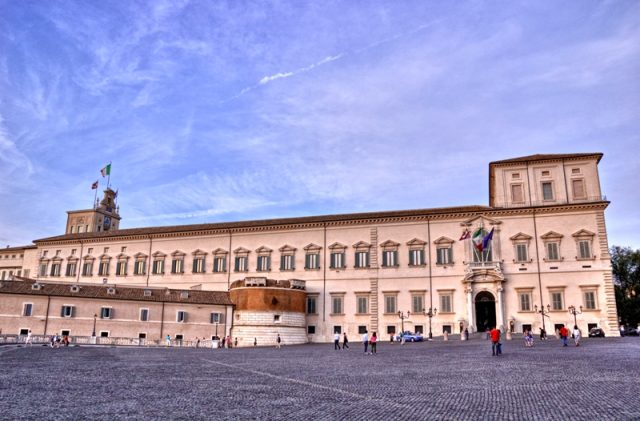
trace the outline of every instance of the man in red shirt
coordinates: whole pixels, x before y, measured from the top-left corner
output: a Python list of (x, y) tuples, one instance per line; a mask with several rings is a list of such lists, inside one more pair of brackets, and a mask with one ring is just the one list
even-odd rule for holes
[(568, 346), (567, 341), (568, 334), (568, 330), (564, 325), (560, 328), (559, 332), (563, 345), (563, 347), (567, 347)]
[(501, 334), (500, 330), (495, 327), (490, 331), (490, 335), (492, 343), (492, 355), (497, 356), (501, 354), (501, 349), (500, 338)]

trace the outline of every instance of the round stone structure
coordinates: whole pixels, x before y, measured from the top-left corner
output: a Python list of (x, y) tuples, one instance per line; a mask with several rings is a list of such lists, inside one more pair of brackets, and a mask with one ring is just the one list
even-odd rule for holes
[(281, 345), (303, 344), (308, 342), (306, 331), (306, 302), (305, 281), (299, 280), (274, 280), (263, 277), (250, 277), (232, 283), (230, 290), (230, 297), (235, 306), (231, 332), (232, 338), (237, 339), (239, 346), (276, 346), (278, 334), (281, 339)]

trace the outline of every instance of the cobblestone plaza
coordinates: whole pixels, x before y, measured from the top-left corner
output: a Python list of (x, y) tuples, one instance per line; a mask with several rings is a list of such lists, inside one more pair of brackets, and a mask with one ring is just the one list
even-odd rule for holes
[(74, 347), (55, 349), (37, 345), (30, 347), (0, 347), (0, 411), (3, 419), (326, 419), (366, 420), (377, 419), (430, 419), (464, 420), (481, 419), (518, 420), (538, 419), (623, 420), (640, 419), (640, 407), (638, 403), (640, 338), (585, 339), (581, 347), (563, 348), (558, 340), (536, 343), (534, 348), (524, 348), (521, 340), (504, 341), (504, 355), (492, 358), (489, 341), (477, 338), (466, 342), (442, 341), (400, 345), (379, 343), (377, 355), (364, 355), (360, 342), (353, 341), (349, 350), (334, 351), (333, 344), (234, 349)]

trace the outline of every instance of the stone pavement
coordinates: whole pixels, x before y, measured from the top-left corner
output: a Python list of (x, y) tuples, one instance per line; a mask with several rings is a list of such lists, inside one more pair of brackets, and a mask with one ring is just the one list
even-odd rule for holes
[(415, 343), (406, 345), (380, 343), (377, 355), (363, 355), (361, 343), (353, 341), (349, 350), (334, 351), (332, 343), (273, 348), (213, 349), (164, 349), (97, 347), (74, 347), (55, 349), (44, 347), (0, 347), (0, 419), (330, 419), (363, 420), (381, 419), (456, 420), (640, 420), (640, 363), (640, 338), (585, 339), (581, 347), (562, 348), (558, 340), (535, 344), (535, 348), (524, 348), (521, 340), (504, 341), (502, 357), (491, 357), (490, 342), (483, 340)]

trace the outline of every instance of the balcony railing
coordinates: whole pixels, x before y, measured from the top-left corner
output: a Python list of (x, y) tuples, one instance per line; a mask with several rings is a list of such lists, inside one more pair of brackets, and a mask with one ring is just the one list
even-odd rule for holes
[(501, 266), (501, 262), (495, 262), (489, 261), (487, 262), (466, 262), (466, 266), (468, 271), (479, 270), (495, 270), (500, 272), (502, 270)]

